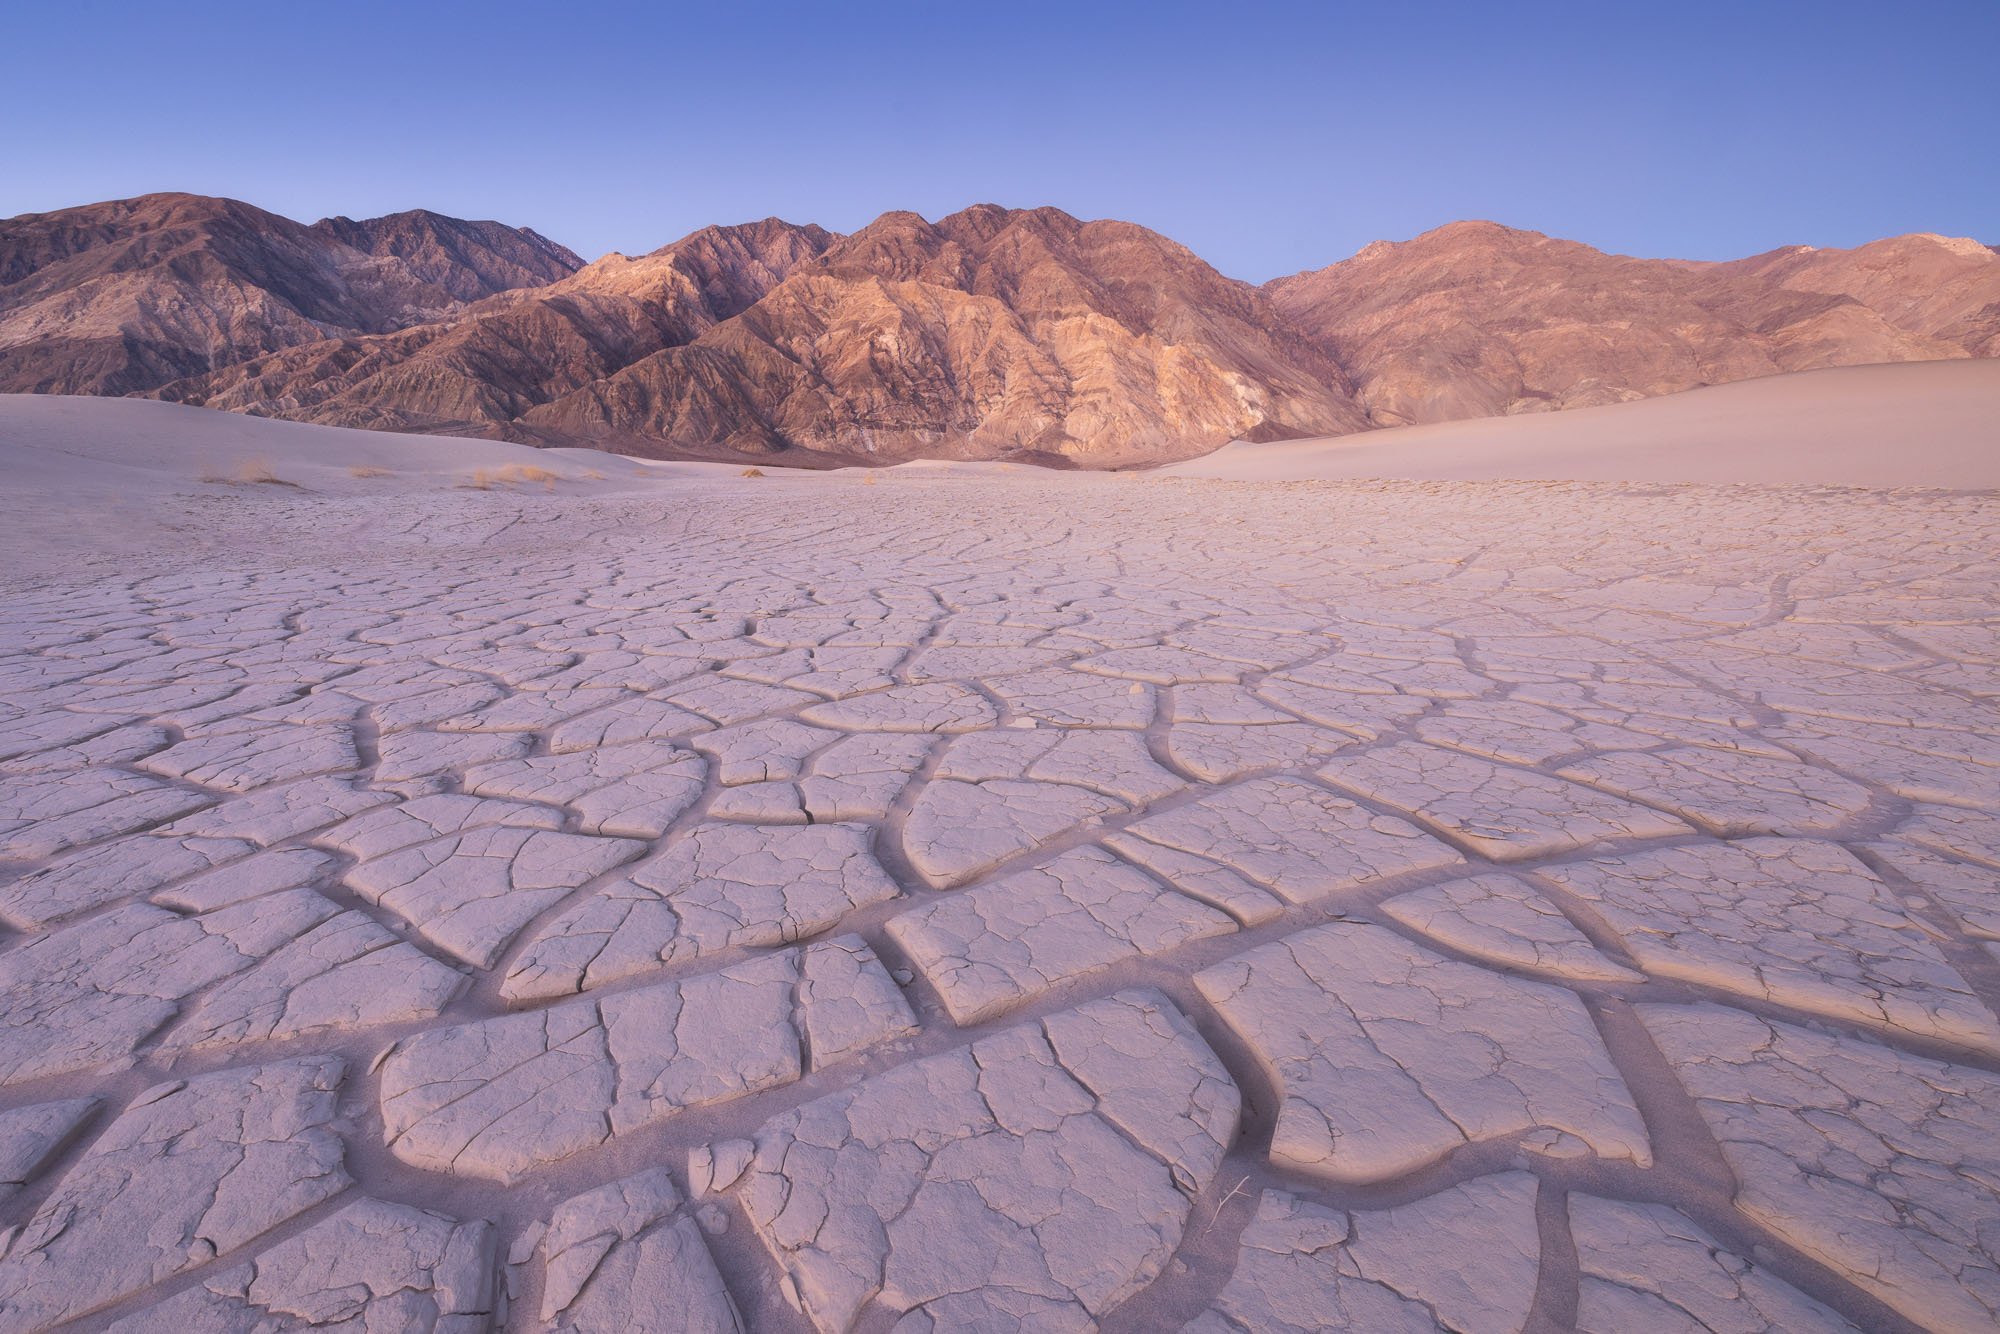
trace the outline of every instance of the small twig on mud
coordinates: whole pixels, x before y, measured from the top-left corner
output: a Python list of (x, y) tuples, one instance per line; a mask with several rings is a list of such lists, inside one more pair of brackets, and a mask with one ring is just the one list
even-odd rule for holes
[(1209, 1227), (1213, 1227), (1223, 1209), (1243, 1191), (1243, 1187), (1248, 1183), (1249, 1178), (1246, 1173), (1230, 1192), (1219, 1201), (1212, 1212)]

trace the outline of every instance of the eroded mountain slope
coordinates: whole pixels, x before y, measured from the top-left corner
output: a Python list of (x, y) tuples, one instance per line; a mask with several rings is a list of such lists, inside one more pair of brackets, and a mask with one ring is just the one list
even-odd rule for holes
[(417, 212), (360, 222), (337, 218), (311, 228), (235, 200), (165, 193), (0, 221), (0, 390), (124, 395), (338, 333), (388, 331), (440, 319), (470, 300), (514, 287), (551, 281), (576, 269), (577, 257), (534, 232)]

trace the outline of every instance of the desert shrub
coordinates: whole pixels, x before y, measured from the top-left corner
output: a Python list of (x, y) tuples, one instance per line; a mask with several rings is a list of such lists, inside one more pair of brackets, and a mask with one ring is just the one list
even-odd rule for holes
[(563, 479), (559, 473), (537, 464), (510, 463), (494, 468), (481, 468), (475, 470), (470, 481), (461, 485), (469, 489), (482, 490), (504, 489), (519, 484), (541, 484), (546, 490), (553, 491), (556, 482)]
[(547, 468), (537, 465), (518, 463), (503, 465), (498, 471), (497, 476), (500, 481), (508, 483), (538, 483), (551, 487), (558, 478), (558, 474)]
[(268, 460), (260, 458), (242, 460), (226, 474), (211, 467), (204, 468), (198, 479), (204, 483), (236, 486), (249, 485), (273, 485), (297, 488), (298, 484), (278, 476)]

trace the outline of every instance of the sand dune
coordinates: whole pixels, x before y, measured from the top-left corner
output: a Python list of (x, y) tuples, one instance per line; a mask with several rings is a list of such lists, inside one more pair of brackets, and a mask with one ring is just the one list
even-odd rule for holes
[[(1356, 479), (1594, 481), (1984, 489), (2000, 487), (2000, 361), (1970, 360), (1849, 367), (1793, 373), (1605, 407), (1409, 427), (1368, 434), (1228, 446), (1210, 455), (1160, 469), (1153, 476), (1249, 481)], [(549, 469), (569, 488), (620, 488), (663, 478), (726, 478), (739, 474), (738, 464), (642, 461), (586, 449), (542, 449), (480, 439), (367, 431), (221, 413), (148, 400), (0, 394), (0, 464), (11, 488), (137, 496), (240, 481), (261, 470), (317, 492), (368, 494), (392, 483), (466, 485), (509, 469)], [(1002, 480), (1036, 475), (1033, 466), (916, 461), (888, 473)]]
[[(364, 490), (387, 479), (470, 482), (481, 469), (493, 474), (508, 466), (546, 468), (575, 483), (656, 476), (662, 470), (591, 450), (549, 450), (486, 440), (356, 430), (223, 413), (148, 400), (14, 394), (0, 396), (0, 463), (11, 487), (53, 486), (142, 492), (201, 483), (204, 479), (241, 480), (248, 470), (264, 467), (281, 480), (319, 490)], [(685, 475), (735, 472), (725, 465), (684, 463), (660, 466)], [(387, 476), (354, 476), (354, 470), (378, 469)]]
[(1955, 361), (1834, 368), (1768, 377), (1637, 402), (1563, 412), (1435, 424), (1360, 435), (1262, 444), (1235, 443), (1214, 454), (1163, 469), (1167, 475), (1247, 481), (1384, 478), (1458, 480), (1559, 480), (1790, 484), (1977, 489), (2000, 487), (2000, 361)]
[(737, 466), (701, 463), (644, 464), (587, 449), (543, 449), (486, 440), (399, 434), (280, 421), (145, 400), (36, 395), (0, 395), (0, 574), (19, 579), (127, 566), (137, 560), (240, 561), (279, 555), (296, 537), (297, 521), (278, 500), (340, 512), (325, 521), (345, 535), (337, 545), (375, 543), (437, 509), (442, 497), (457, 492), (580, 497), (657, 487), (669, 479), (736, 476)]

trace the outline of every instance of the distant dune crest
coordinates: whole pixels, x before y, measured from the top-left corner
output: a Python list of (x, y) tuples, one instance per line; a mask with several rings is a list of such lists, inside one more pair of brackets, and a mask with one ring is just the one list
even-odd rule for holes
[(0, 392), (128, 394), (324, 424), (605, 448), (638, 455), (838, 464), (858, 459), (1003, 458), (1096, 468), (1190, 458), (1233, 439), (1266, 441), (1619, 402), (1774, 373), (1831, 366), (2000, 356), (2000, 252), (1970, 240), (1918, 234), (1845, 250), (1793, 246), (1726, 263), (1636, 259), (1486, 222), (1455, 223), (1406, 242), (1375, 242), (1343, 262), (1257, 287), (1225, 277), (1178, 244), (1134, 224), (980, 205), (934, 222), (897, 211), (848, 236), (774, 220), (704, 229), (640, 258), (612, 255), (590, 264), (531, 230), (416, 211), (363, 221), (337, 217), (306, 226), (233, 200), (160, 194), (0, 221)]

